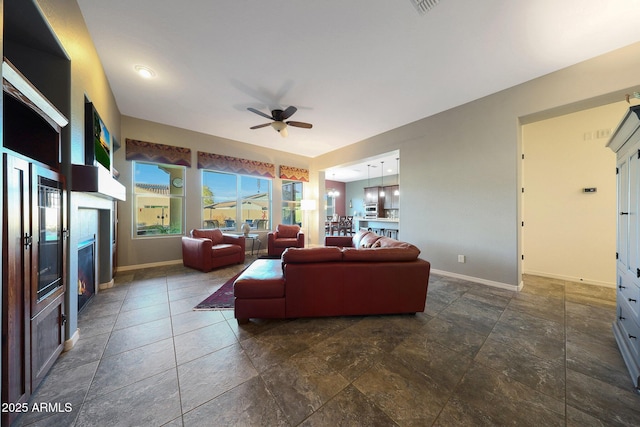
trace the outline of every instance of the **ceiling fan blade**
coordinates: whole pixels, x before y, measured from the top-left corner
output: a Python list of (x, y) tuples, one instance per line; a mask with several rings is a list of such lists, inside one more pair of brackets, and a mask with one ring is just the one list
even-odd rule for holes
[(275, 120), (272, 116), (266, 114), (254, 108), (250, 107), (249, 107), (246, 109), (268, 119)]
[(293, 121), (288, 121), (287, 124), (288, 125), (296, 127), (305, 128), (309, 129), (312, 128), (312, 124), (308, 123)]
[(264, 127), (271, 125), (271, 123), (264, 123), (266, 124), (262, 124), (250, 127), (250, 129), (256, 129)]
[(285, 120), (293, 115), (297, 110), (297, 108), (293, 106), (290, 106), (282, 112), (281, 120)]

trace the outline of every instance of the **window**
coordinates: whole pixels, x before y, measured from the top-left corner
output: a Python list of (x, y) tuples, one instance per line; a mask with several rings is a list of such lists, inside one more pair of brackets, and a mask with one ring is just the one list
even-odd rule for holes
[(271, 191), (271, 181), (263, 178), (203, 170), (202, 175), (202, 190), (203, 228), (220, 228), (224, 230), (239, 231), (242, 223), (247, 222), (253, 230), (262, 229), (270, 229)]
[(135, 235), (140, 236), (169, 235), (184, 234), (184, 213), (184, 193), (183, 184), (185, 172), (185, 166), (179, 166), (140, 162), (133, 162), (134, 172), (134, 203)]
[(282, 186), (282, 224), (295, 224), (302, 225), (302, 219), (301, 202), (303, 190), (303, 183), (298, 181), (283, 181)]

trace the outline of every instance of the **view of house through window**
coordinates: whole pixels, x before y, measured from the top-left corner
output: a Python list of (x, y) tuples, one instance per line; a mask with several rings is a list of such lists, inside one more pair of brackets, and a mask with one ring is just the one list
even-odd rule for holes
[(153, 163), (139, 162), (135, 161), (133, 165), (134, 171), (134, 211), (135, 236), (167, 235), (172, 234), (183, 234), (184, 228), (184, 191), (183, 184), (186, 167)]
[(271, 180), (257, 177), (202, 170), (202, 215), (204, 228), (218, 228), (231, 231), (239, 231), (242, 224), (246, 222), (250, 225), (251, 229), (271, 229)]
[(303, 183), (298, 181), (282, 181), (282, 224), (295, 224), (302, 225), (302, 218), (301, 203), (303, 191)]

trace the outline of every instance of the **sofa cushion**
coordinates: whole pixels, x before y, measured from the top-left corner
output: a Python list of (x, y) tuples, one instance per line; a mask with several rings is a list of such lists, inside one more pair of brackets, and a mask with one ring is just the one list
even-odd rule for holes
[(255, 260), (234, 282), (234, 296), (237, 298), (279, 298), (284, 297), (285, 290), (284, 287), (284, 279), (282, 269), (279, 260)]
[(295, 238), (277, 238), (279, 239), (274, 239), (273, 243), (273, 247), (286, 248), (291, 247), (295, 247), (297, 244), (297, 239)]
[(407, 247), (368, 248), (343, 248), (343, 261), (348, 262), (382, 262), (405, 261), (413, 261), (417, 259), (421, 251), (416, 247), (407, 243)]
[(368, 234), (375, 234), (365, 229), (361, 229), (353, 235), (352, 240), (352, 246), (356, 248), (360, 246), (360, 242), (363, 236), (367, 235)]
[(341, 261), (343, 256), (341, 249), (338, 247), (324, 247), (302, 248), (295, 248), (291, 247), (286, 249), (282, 256), (282, 263), (305, 263), (320, 262)]
[(376, 241), (372, 246), (372, 248), (414, 248), (420, 252), (418, 248), (411, 244), (387, 237), (382, 237)]
[(292, 225), (280, 224), (276, 227), (276, 231), (278, 235), (278, 238), (296, 238), (299, 231), (300, 231), (300, 227), (297, 225)]
[(371, 248), (381, 236), (376, 235), (375, 233), (370, 232), (368, 233), (363, 235), (359, 242), (358, 248)]
[(238, 245), (228, 244), (224, 244), (219, 244), (212, 246), (212, 257), (214, 258), (223, 256), (232, 255), (236, 254), (241, 251), (241, 247)]
[(223, 235), (221, 229), (195, 229), (191, 231), (192, 237), (199, 238), (207, 238), (211, 240), (214, 246), (223, 243)]

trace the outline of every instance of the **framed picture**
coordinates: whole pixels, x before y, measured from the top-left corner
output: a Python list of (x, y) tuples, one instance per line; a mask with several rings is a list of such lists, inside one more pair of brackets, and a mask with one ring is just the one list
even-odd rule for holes
[(109, 132), (104, 123), (95, 109), (92, 103), (85, 103), (85, 164), (90, 165), (102, 165), (111, 173), (111, 137)]

